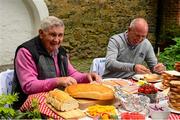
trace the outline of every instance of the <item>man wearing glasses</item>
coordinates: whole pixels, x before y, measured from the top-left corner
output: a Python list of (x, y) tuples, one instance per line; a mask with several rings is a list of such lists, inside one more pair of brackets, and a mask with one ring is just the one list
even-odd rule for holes
[[(103, 75), (103, 78), (129, 78), (135, 74), (149, 74), (153, 72), (159, 73), (160, 74), (165, 70), (165, 66), (161, 63), (158, 63), (158, 61), (156, 57), (152, 46), (148, 39), (146, 37), (148, 33), (148, 24), (145, 19), (141, 18), (137, 18), (133, 20), (132, 21), (128, 28), (128, 30), (123, 33), (117, 34), (112, 36), (109, 41), (107, 49), (106, 60), (105, 67), (105, 71)], [(148, 64), (148, 69), (147, 67), (143, 65), (144, 61)]]

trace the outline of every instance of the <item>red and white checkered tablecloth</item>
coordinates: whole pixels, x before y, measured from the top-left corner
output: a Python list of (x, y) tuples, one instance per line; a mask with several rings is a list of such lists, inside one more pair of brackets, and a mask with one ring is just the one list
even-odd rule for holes
[[(47, 93), (48, 92), (42, 92), (44, 93), (40, 93), (29, 95), (29, 96), (22, 106), (21, 107), (20, 109), (23, 113), (23, 111), (32, 110), (32, 106), (31, 108), (32, 103), (32, 99), (35, 98), (38, 100), (39, 104), (39, 109), (40, 113), (50, 118), (63, 120), (63, 118), (58, 115), (49, 108), (46, 103), (45, 96)], [(168, 120), (180, 120), (180, 114), (171, 113), (169, 116)]]
[(49, 108), (46, 103), (46, 99), (45, 101), (46, 97), (44, 96), (49, 92), (42, 92), (44, 93), (40, 93), (29, 95), (27, 99), (21, 107), (20, 109), (23, 113), (23, 111), (32, 110), (32, 99), (35, 98), (38, 100), (39, 105), (39, 109), (40, 113), (50, 118), (58, 119), (63, 120), (63, 118), (58, 115)]

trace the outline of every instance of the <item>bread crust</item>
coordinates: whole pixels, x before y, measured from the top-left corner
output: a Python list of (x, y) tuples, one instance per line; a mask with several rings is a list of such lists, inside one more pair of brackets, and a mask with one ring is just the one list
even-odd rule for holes
[(176, 105), (176, 103), (180, 105), (180, 99), (169, 99), (170, 104), (171, 103), (175, 103)]
[(170, 84), (173, 86), (180, 86), (180, 78), (179, 81), (175, 81), (177, 80), (170, 81)]
[(180, 89), (176, 88), (172, 88), (171, 86), (170, 91), (178, 93), (180, 93)]
[(85, 98), (90, 99), (105, 100), (109, 100), (114, 99), (114, 93), (112, 89), (108, 87), (101, 84), (75, 84), (77, 85), (73, 85), (66, 87), (65, 91), (70, 95), (75, 98)]
[(69, 111), (75, 109), (79, 107), (78, 101), (73, 98), (63, 91), (56, 89), (52, 90), (54, 91), (50, 91), (46, 97), (46, 102), (48, 103), (56, 109), (60, 111)]

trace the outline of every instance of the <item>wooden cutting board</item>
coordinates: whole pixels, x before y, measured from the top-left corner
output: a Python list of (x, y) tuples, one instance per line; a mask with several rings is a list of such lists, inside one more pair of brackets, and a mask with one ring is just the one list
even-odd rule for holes
[(86, 109), (88, 106), (97, 105), (95, 104), (104, 105), (111, 105), (115, 103), (115, 100), (114, 99), (110, 100), (99, 100), (85, 99), (77, 99), (79, 103), (79, 108), (82, 110)]

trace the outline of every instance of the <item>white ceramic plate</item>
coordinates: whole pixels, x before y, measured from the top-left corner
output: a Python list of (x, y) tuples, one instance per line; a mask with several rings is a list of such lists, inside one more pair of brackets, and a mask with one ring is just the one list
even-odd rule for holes
[[(132, 75), (132, 79), (133, 79), (137, 81), (139, 80), (143, 80), (144, 78), (144, 74), (137, 74), (133, 76)], [(162, 80), (163, 79), (160, 79), (156, 80), (150, 82), (152, 83), (161, 82)]]
[(133, 79), (138, 81), (139, 80), (143, 80), (144, 79), (144, 75), (142, 74), (137, 74), (131, 77), (133, 78)]
[(163, 88), (163, 84), (160, 82), (156, 83), (153, 85), (160, 90), (165, 90)]

